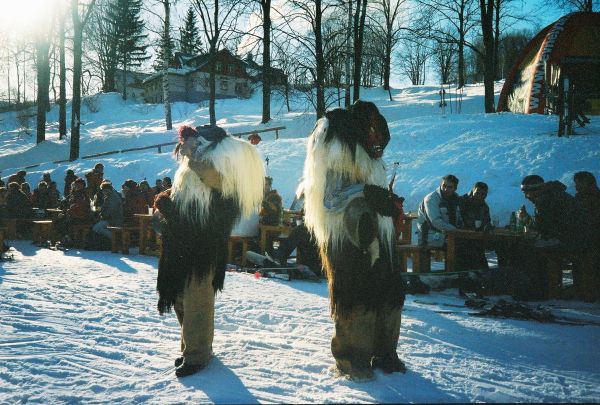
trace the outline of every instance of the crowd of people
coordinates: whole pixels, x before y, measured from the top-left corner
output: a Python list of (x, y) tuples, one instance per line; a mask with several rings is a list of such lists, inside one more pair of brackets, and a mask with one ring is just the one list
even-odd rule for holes
[[(531, 201), (535, 207), (534, 215), (529, 215), (523, 206), (511, 218), (509, 226), (517, 231), (524, 228), (531, 231), (534, 236), (508, 248), (502, 245), (488, 246), (480, 241), (459, 241), (456, 266), (462, 270), (488, 268), (484, 250), (491, 247), (496, 250), (500, 267), (514, 268), (522, 278), (517, 288), (517, 295), (529, 299), (546, 299), (548, 292), (548, 268), (550, 259), (571, 262), (573, 267), (573, 284), (577, 298), (589, 301), (600, 299), (600, 286), (599, 263), (600, 239), (597, 232), (600, 227), (600, 191), (593, 173), (582, 171), (573, 175), (577, 195), (573, 196), (566, 192), (566, 186), (558, 181), (546, 181), (538, 175), (527, 175), (520, 185), (525, 198)], [(456, 176), (450, 174), (443, 177), (439, 187), (424, 198), (418, 209), (417, 231), (420, 244), (440, 247), (445, 244), (445, 232), (457, 229), (467, 229), (479, 231), (487, 231), (495, 228), (490, 219), (490, 210), (485, 200), (488, 192), (488, 185), (482, 182), (475, 183), (470, 192), (461, 196), (457, 192), (459, 181)]]
[[(171, 179), (167, 177), (156, 180), (154, 186), (150, 186), (146, 179), (137, 182), (132, 179), (128, 179), (122, 183), (118, 192), (110, 179), (105, 178), (103, 163), (97, 163), (92, 170), (78, 176), (71, 168), (65, 172), (63, 195), (58, 191), (57, 184), (51, 177), (51, 173), (44, 173), (33, 192), (26, 180), (27, 174), (23, 169), (8, 177), (7, 182), (0, 180), (0, 219), (8, 218), (25, 219), (33, 218), (38, 219), (53, 217), (55, 228), (62, 244), (67, 245), (74, 243), (69, 233), (72, 226), (78, 224), (87, 224), (93, 232), (87, 242), (92, 246), (106, 246), (111, 236), (108, 226), (120, 226), (126, 223), (133, 223), (134, 214), (148, 213), (148, 209), (153, 207), (155, 195), (171, 187)], [(18, 221), (16, 230), (19, 235), (25, 237), (29, 235), (31, 228), (31, 223), (27, 221)], [(49, 213), (48, 209), (55, 209), (58, 214), (54, 216)]]

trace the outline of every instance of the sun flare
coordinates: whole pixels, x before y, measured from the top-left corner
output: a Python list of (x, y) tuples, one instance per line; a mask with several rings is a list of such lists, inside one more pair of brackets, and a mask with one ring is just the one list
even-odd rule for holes
[(34, 33), (51, 22), (54, 15), (58, 8), (65, 4), (65, 0), (0, 0), (0, 23), (3, 28), (17, 34), (21, 34)]

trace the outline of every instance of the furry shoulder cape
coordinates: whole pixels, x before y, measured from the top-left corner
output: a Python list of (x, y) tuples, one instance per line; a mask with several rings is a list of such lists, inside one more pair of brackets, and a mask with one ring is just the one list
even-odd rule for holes
[(330, 122), (328, 118), (322, 118), (318, 122), (309, 139), (304, 171), (305, 219), (307, 226), (314, 234), (320, 248), (322, 262), (328, 278), (331, 310), (333, 316), (346, 314), (355, 307), (360, 306), (369, 310), (385, 307), (397, 308), (402, 306), (404, 301), (404, 284), (399, 271), (394, 268), (394, 252), (393, 248), (394, 234), (393, 222), (391, 218), (377, 215), (378, 231), (377, 241), (367, 250), (360, 249), (351, 242), (344, 221), (345, 210), (338, 211), (325, 209), (324, 200), (330, 179), (342, 179), (347, 184), (369, 184), (387, 187), (387, 179), (383, 160), (371, 158), (361, 145), (355, 145), (355, 151), (345, 140), (330, 129)]
[(170, 311), (176, 300), (193, 274), (198, 275), (201, 279), (212, 271), (216, 272), (213, 282), (215, 292), (222, 289), (224, 282), (228, 240), (232, 229), (241, 215), (247, 216), (258, 211), (263, 196), (264, 168), (261, 158), (255, 148), (248, 143), (228, 136), (212, 146), (210, 150), (202, 155), (192, 158), (208, 162), (219, 174), (221, 181), (220, 190), (212, 189), (203, 183), (200, 174), (190, 167), (190, 159), (184, 157), (174, 179), (170, 197), (162, 197), (168, 199), (163, 214), (165, 218), (162, 236), (162, 249), (159, 265), (157, 288), (159, 294), (158, 309), (161, 314)]

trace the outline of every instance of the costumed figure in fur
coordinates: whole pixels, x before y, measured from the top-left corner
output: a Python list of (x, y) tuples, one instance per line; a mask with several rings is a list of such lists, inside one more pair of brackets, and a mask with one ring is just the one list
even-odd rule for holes
[(399, 269), (394, 269), (393, 262), (395, 230), (394, 222), (402, 213), (402, 200), (387, 188), (385, 167), (381, 157), (390, 137), (387, 122), (373, 103), (359, 100), (348, 109), (337, 109), (327, 112), (325, 117), (318, 121), (309, 139), (304, 171), (305, 201), (305, 222), (317, 239), (324, 268), (328, 279), (331, 313), (335, 323), (335, 330), (331, 345), (338, 372), (357, 380), (373, 379), (373, 368), (379, 368), (388, 373), (405, 371), (405, 366), (396, 353), (404, 298), (404, 286)]
[(263, 163), (256, 149), (247, 142), (228, 136), (223, 129), (215, 126), (190, 127), (185, 125), (179, 129), (180, 142), (174, 152), (182, 158), (171, 189), (161, 193), (155, 198), (155, 206), (161, 215), (162, 249), (159, 260), (157, 286), (159, 298), (157, 307), (161, 315), (174, 309), (181, 327), (181, 349), (184, 354), (175, 361), (177, 377), (190, 375), (204, 368), (211, 358), (214, 329), (214, 300), (216, 292), (222, 290), (224, 283), (228, 241), (232, 228), (242, 215), (247, 216), (258, 211), (262, 200), (265, 174)]

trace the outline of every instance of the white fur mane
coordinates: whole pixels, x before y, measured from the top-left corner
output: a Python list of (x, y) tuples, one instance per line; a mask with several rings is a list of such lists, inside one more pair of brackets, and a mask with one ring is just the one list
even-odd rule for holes
[[(226, 198), (232, 198), (236, 201), (242, 215), (247, 217), (258, 211), (263, 198), (265, 171), (262, 160), (255, 147), (244, 141), (228, 136), (217, 144), (215, 148), (202, 155), (200, 159), (209, 161), (221, 176), (221, 193)], [(184, 157), (175, 175), (171, 195), (178, 209), (181, 213), (202, 224), (209, 213), (211, 194), (211, 189), (202, 182), (198, 176), (189, 166), (189, 161), (188, 157)]]
[[(320, 246), (337, 250), (347, 237), (343, 222), (343, 212), (334, 213), (327, 210), (324, 205), (324, 200), (327, 172), (331, 171), (337, 175), (344, 176), (353, 183), (372, 184), (387, 187), (387, 180), (384, 163), (381, 159), (372, 159), (361, 146), (357, 144), (355, 160), (352, 159), (352, 153), (349, 147), (335, 138), (328, 143), (324, 143), (329, 122), (327, 118), (322, 118), (317, 123), (308, 141), (306, 158), (304, 168), (305, 216), (305, 222), (307, 226), (314, 234)], [(391, 250), (394, 231), (391, 218), (378, 215), (379, 231), (379, 236), (382, 241), (387, 241)], [(332, 246), (328, 246), (331, 239)]]

